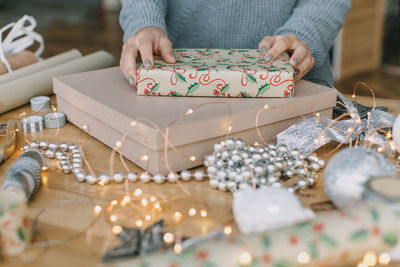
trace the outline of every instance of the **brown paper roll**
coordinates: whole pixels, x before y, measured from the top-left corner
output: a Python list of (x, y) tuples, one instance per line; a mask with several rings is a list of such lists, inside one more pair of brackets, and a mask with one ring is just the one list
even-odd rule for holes
[[(33, 52), (26, 50), (25, 50), (18, 53), (8, 54), (7, 53), (6, 58), (8, 61), (12, 70), (15, 70), (26, 66), (37, 62), (38, 60), (36, 56), (35, 56)], [(8, 71), (5, 64), (4, 63), (0, 63), (0, 75), (8, 73)]]

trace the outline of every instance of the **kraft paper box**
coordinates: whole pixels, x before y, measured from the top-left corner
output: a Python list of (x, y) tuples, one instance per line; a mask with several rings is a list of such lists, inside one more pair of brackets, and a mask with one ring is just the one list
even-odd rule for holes
[(239, 49), (235, 50), (221, 49), (176, 49), (174, 53), (176, 60), (176, 64), (170, 64), (166, 63), (159, 58), (155, 59), (153, 68), (148, 70), (142, 64), (138, 67), (137, 76), (137, 87), (139, 95), (174, 96), (207, 96), (230, 97), (289, 97), (293, 95), (294, 89), (294, 72), (287, 53), (283, 54), (270, 64), (266, 64), (265, 60), (258, 50), (254, 49)]
[[(259, 118), (260, 131), (266, 141), (273, 141), (274, 136), (301, 119), (303, 115), (308, 115), (313, 112), (318, 112), (329, 117), (332, 113), (332, 108), (336, 103), (336, 90), (305, 81), (296, 82), (296, 92), (292, 98), (231, 98), (187, 97), (156, 97), (138, 96), (135, 88), (131, 87), (121, 73), (118, 67), (58, 77), (54, 78), (54, 91), (57, 96), (58, 109), (66, 114), (69, 121), (81, 128), (86, 124), (90, 129), (90, 134), (109, 146), (114, 148), (116, 141), (121, 139), (123, 133), (132, 121), (136, 120), (136, 126), (130, 128), (122, 150), (125, 157), (134, 162), (143, 169), (147, 163), (138, 159), (146, 153), (146, 141), (143, 136), (147, 138), (150, 162), (149, 172), (167, 174), (167, 170), (164, 155), (164, 139), (153, 125), (137, 118), (146, 118), (152, 121), (165, 132), (168, 124), (184, 114), (191, 108), (196, 111), (171, 125), (169, 129), (169, 140), (178, 150), (201, 161), (206, 154), (210, 154), (213, 150), (213, 144), (225, 139), (226, 131), (229, 125), (227, 120), (228, 110), (225, 103), (229, 104), (232, 114), (232, 136), (241, 138), (248, 144), (260, 141), (255, 126), (255, 120), (258, 110), (266, 105), (270, 107), (262, 112)], [(170, 166), (175, 172), (201, 165), (175, 152), (171, 148), (167, 151)], [(207, 103), (213, 103), (197, 109), (194, 107)]]

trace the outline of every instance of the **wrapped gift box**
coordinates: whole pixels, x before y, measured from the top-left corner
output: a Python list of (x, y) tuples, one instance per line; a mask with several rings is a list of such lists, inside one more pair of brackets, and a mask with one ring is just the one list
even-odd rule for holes
[(155, 59), (153, 68), (148, 70), (141, 64), (138, 69), (137, 74), (137, 87), (139, 95), (174, 96), (207, 96), (230, 97), (289, 97), (293, 95), (294, 88), (294, 72), (287, 53), (282, 54), (271, 64), (266, 64), (264, 59), (256, 49), (240, 49), (236, 50), (220, 49), (177, 49), (174, 53), (177, 60), (175, 64), (167, 64), (159, 58)]
[[(146, 139), (148, 144), (150, 163), (149, 172), (154, 173), (167, 173), (164, 155), (165, 144), (164, 139), (158, 132), (155, 126), (138, 118), (147, 118), (159, 126), (164, 133), (170, 123), (181, 116), (185, 117), (169, 126), (169, 140), (178, 150), (201, 161), (205, 155), (213, 152), (213, 144), (224, 139), (229, 124), (227, 118), (227, 105), (222, 103), (228, 103), (232, 113), (232, 136), (241, 138), (247, 143), (260, 142), (255, 126), (255, 121), (258, 110), (266, 105), (270, 107), (261, 113), (259, 120), (259, 129), (265, 140), (272, 141), (275, 135), (300, 120), (302, 115), (307, 115), (313, 112), (318, 112), (329, 117), (332, 113), (332, 108), (336, 103), (336, 90), (305, 81), (296, 82), (296, 92), (293, 98), (239, 98), (225, 99), (201, 97), (190, 98), (181, 97), (175, 98), (138, 96), (135, 89), (131, 87), (121, 73), (118, 67), (58, 77), (54, 78), (54, 90), (57, 96), (58, 109), (66, 114), (69, 121), (81, 128), (86, 124), (90, 127), (90, 134), (111, 147), (115, 147), (116, 141), (120, 140), (124, 132), (131, 122), (136, 121), (136, 126), (130, 128), (129, 133), (124, 143), (123, 152), (124, 156), (141, 167), (146, 167), (146, 162), (139, 160), (146, 152)], [(200, 165), (175, 152), (170, 148), (168, 152), (170, 166), (175, 172)], [(187, 116), (183, 116), (189, 109), (195, 109), (193, 113)], [(193, 108), (206, 103), (214, 103), (197, 109)]]

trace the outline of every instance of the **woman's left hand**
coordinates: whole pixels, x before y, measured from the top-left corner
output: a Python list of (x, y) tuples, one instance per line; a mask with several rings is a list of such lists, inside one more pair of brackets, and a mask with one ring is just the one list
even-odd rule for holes
[(299, 80), (311, 70), (315, 62), (314, 58), (312, 54), (308, 48), (307, 44), (297, 39), (297, 37), (293, 35), (280, 35), (276, 36), (267, 36), (260, 42), (259, 47), (260, 53), (265, 57), (267, 64), (273, 61), (280, 55), (285, 51), (292, 52), (292, 57), (291, 55), (290, 61), (296, 72), (296, 80)]

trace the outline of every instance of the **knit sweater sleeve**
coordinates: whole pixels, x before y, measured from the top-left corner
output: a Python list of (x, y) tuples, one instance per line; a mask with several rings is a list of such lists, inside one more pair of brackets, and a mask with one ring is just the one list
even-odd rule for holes
[(351, 0), (298, 0), (290, 18), (286, 22), (283, 26), (279, 28), (275, 31), (275, 35), (282, 35), (293, 34), (300, 40), (307, 44), (315, 59), (314, 69), (320, 67), (325, 61), (329, 50), (333, 44), (338, 33), (344, 22), (346, 16), (351, 6)]
[(124, 42), (132, 36), (138, 31), (143, 28), (151, 26), (155, 26), (160, 28), (166, 33), (166, 25), (165, 21), (167, 6), (167, 0), (121, 0), (122, 5), (122, 9), (120, 13), (120, 24), (124, 32), (124, 36), (123, 38)]

